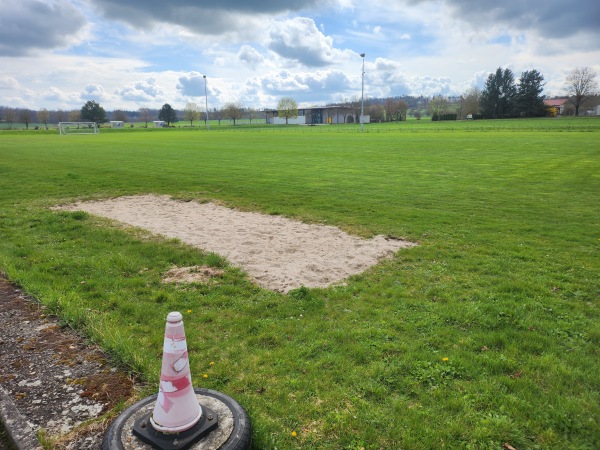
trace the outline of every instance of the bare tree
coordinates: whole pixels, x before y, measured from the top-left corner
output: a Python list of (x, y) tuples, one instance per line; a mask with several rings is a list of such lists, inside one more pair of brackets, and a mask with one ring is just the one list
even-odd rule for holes
[(80, 121), (81, 117), (81, 111), (79, 110), (73, 110), (68, 112), (68, 120), (71, 122), (76, 122)]
[(384, 102), (384, 108), (386, 119), (386, 121), (390, 121), (394, 120), (397, 108), (397, 100), (393, 98), (387, 98)]
[(242, 108), (238, 101), (230, 102), (224, 105), (223, 111), (224, 115), (233, 121), (233, 125), (235, 126), (237, 120), (242, 117)]
[(429, 110), (434, 118), (437, 116), (437, 120), (441, 122), (441, 116), (447, 112), (449, 108), (450, 104), (448, 99), (442, 95), (435, 95), (429, 103)]
[(470, 114), (478, 114), (480, 111), (480, 105), (479, 105), (481, 94), (481, 92), (478, 88), (474, 87), (467, 90), (461, 97), (461, 119), (465, 118)]
[(251, 107), (247, 108), (247, 117), (249, 118), (250, 124), (252, 124), (252, 120), (257, 116), (257, 110), (254, 108)]
[(224, 115), (224, 111), (221, 109), (213, 108), (212, 115), (214, 120), (216, 117), (219, 127), (221, 124), (221, 120), (223, 119)]
[(113, 113), (114, 120), (119, 121), (126, 122), (128, 118), (126, 111), (118, 109), (116, 110), (114, 110)]
[(184, 120), (189, 121), (190, 121), (190, 126), (193, 126), (193, 122), (194, 120), (198, 120), (200, 116), (200, 112), (199, 108), (197, 104), (192, 102), (188, 102), (184, 110)]
[(367, 109), (367, 113), (369, 114), (371, 122), (382, 122), (384, 119), (384, 108), (382, 105), (378, 104), (371, 104)]
[(6, 108), (4, 113), (4, 117), (7, 123), (8, 123), (9, 129), (13, 127), (12, 126), (16, 119), (16, 110), (13, 108)]
[(27, 130), (32, 118), (32, 111), (28, 109), (24, 108), (19, 110), (18, 116), (21, 123), (25, 124)]
[(65, 111), (61, 109), (55, 111), (56, 122), (63, 122), (67, 120), (68, 118), (68, 113)]
[(146, 129), (149, 121), (152, 120), (152, 115), (149, 108), (141, 107), (140, 107), (138, 111), (140, 120), (144, 122), (145, 124)]
[(403, 101), (396, 98), (387, 98), (384, 103), (384, 107), (387, 121), (400, 121), (406, 119), (406, 115), (408, 108), (407, 103)]
[(581, 105), (587, 98), (596, 94), (598, 89), (598, 84), (596, 80), (597, 73), (587, 66), (582, 68), (575, 68), (565, 79), (565, 86), (567, 93), (572, 99), (575, 106), (575, 115), (579, 115), (579, 109)]
[(358, 95), (354, 95), (351, 99), (348, 105), (351, 111), (351, 113), (353, 117), (353, 121), (357, 123), (359, 122), (359, 118), (361, 109), (361, 99)]
[(406, 120), (407, 113), (409, 108), (408, 104), (404, 101), (400, 100), (397, 105), (397, 111), (398, 119), (399, 121)]
[(46, 131), (48, 128), (48, 123), (50, 116), (50, 115), (49, 111), (45, 108), (44, 108), (37, 112), (37, 120), (45, 125)]

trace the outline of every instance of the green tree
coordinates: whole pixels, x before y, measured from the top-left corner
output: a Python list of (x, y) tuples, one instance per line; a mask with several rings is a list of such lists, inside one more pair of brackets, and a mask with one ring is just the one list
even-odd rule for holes
[(440, 121), (442, 120), (441, 116), (449, 112), (450, 108), (450, 103), (447, 98), (440, 94), (441, 95), (435, 95), (429, 103), (429, 110), (432, 116), (433, 121), (437, 116), (437, 120)]
[(498, 68), (495, 74), (490, 74), (487, 79), (483, 90), (481, 94), (480, 107), (485, 118), (497, 118), (510, 117), (514, 115), (515, 105), (515, 99), (517, 91), (514, 80), (514, 76), (511, 70)]
[(287, 126), (289, 118), (294, 118), (298, 117), (298, 109), (296, 101), (290, 97), (284, 97), (280, 99), (277, 109), (279, 117), (285, 117)]
[(163, 105), (159, 111), (158, 115), (158, 119), (167, 123), (167, 126), (170, 126), (171, 123), (177, 121), (177, 115), (175, 110), (167, 103)]
[(81, 108), (80, 115), (81, 120), (95, 122), (98, 124), (106, 122), (106, 111), (96, 102), (92, 100), (86, 102), (84, 106)]
[(526, 117), (538, 117), (546, 115), (546, 108), (544, 103), (543, 86), (545, 85), (543, 75), (536, 70), (530, 70), (522, 73), (517, 90), (516, 99), (516, 107), (518, 113)]

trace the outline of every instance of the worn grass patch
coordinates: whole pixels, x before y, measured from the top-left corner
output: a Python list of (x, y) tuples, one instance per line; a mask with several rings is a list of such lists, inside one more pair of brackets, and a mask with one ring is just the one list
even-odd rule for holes
[(174, 267), (165, 272), (162, 279), (163, 283), (187, 284), (196, 283), (207, 284), (213, 279), (222, 277), (225, 273), (223, 269), (218, 269), (208, 266), (193, 266), (189, 267)]

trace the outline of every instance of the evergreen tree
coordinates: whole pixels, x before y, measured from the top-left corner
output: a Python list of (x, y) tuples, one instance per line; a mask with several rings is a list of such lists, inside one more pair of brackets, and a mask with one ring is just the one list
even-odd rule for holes
[(86, 121), (95, 122), (98, 124), (106, 122), (106, 115), (105, 110), (96, 102), (92, 100), (86, 102), (84, 106), (81, 108), (80, 115), (81, 120)]
[(534, 70), (523, 72), (519, 81), (519, 84), (517, 92), (517, 100), (516, 104), (518, 113), (526, 117), (535, 117), (544, 116), (546, 113), (546, 108), (544, 102), (544, 96), (542, 94), (544, 83), (544, 76), (535, 69)]
[(177, 121), (177, 114), (175, 110), (167, 103), (163, 105), (159, 111), (158, 115), (158, 119), (167, 123), (167, 126), (170, 126), (171, 123)]
[(514, 80), (514, 75), (510, 69), (506, 69), (498, 68), (495, 74), (490, 74), (487, 79), (483, 90), (481, 94), (481, 107), (482, 113), (485, 118), (502, 118), (514, 116), (515, 112), (515, 100), (517, 91)]

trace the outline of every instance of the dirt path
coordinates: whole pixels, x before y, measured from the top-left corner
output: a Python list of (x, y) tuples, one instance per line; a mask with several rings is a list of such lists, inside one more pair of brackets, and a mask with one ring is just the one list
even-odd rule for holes
[(2, 410), (11, 414), (16, 411), (24, 417), (26, 423), (6, 424), (10, 429), (28, 427), (33, 433), (43, 428), (48, 436), (64, 436), (55, 449), (99, 449), (106, 424), (101, 423), (80, 427), (84, 421), (97, 418), (121, 401), (131, 398), (134, 392), (132, 379), (124, 372), (112, 366), (104, 353), (68, 328), (61, 327), (56, 318), (48, 315), (46, 309), (35, 300), (28, 297), (0, 276), (0, 321), (3, 325), (0, 340), (0, 387)]

